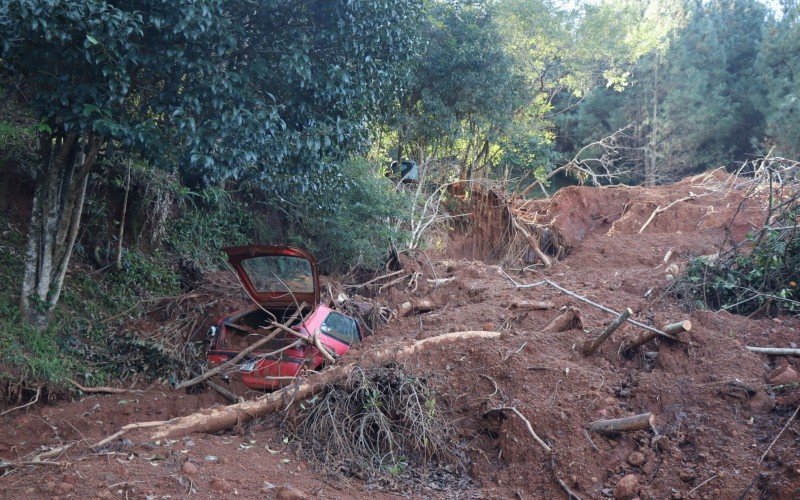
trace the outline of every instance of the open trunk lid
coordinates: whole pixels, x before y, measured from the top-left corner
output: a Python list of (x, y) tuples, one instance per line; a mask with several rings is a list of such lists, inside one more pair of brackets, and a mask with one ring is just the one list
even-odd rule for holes
[(254, 245), (223, 248), (227, 254), (229, 262), (234, 268), (247, 292), (262, 306), (288, 306), (305, 302), (313, 307), (320, 303), (319, 279), (316, 261), (311, 254), (303, 250), (286, 246)]

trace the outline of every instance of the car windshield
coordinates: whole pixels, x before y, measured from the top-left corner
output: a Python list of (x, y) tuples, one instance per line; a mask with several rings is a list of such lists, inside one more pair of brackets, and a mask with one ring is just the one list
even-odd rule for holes
[(241, 264), (257, 292), (277, 292), (314, 293), (314, 285), (312, 269), (309, 261), (303, 258), (288, 256), (260, 256), (243, 260)]

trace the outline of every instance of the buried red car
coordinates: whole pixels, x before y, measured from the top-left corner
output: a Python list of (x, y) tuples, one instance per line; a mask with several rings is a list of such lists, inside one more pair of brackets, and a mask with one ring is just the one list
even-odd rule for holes
[(296, 248), (280, 246), (248, 245), (224, 249), (242, 284), (257, 304), (224, 317), (210, 329), (207, 339), (209, 343), (208, 359), (211, 364), (219, 364), (234, 357), (242, 350), (263, 338), (272, 329), (268, 327), (273, 320), (282, 323), (294, 315), (301, 304), (306, 304), (298, 318), (289, 326), (291, 331), (282, 331), (246, 359), (239, 367), (243, 381), (249, 388), (273, 390), (284, 386), (304, 368), (314, 370), (324, 365), (325, 358), (313, 343), (313, 334), (317, 334), (321, 345), (340, 356), (362, 340), (362, 328), (356, 320), (331, 309), (320, 302), (319, 278), (315, 259), (310, 253)]

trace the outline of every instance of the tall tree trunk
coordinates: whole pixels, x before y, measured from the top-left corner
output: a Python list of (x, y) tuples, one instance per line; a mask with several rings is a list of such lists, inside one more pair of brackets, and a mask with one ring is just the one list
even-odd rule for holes
[(650, 140), (646, 151), (645, 166), (645, 184), (648, 186), (654, 186), (656, 182), (658, 138), (658, 76), (659, 62), (657, 54), (654, 59), (653, 99), (652, 110)]
[(41, 155), (44, 168), (37, 180), (25, 254), (24, 273), (21, 290), (20, 309), (27, 322), (38, 330), (43, 330), (49, 323), (61, 293), (64, 279), (78, 233), (89, 175), (102, 142), (91, 133), (84, 142), (76, 134), (70, 134), (62, 139), (45, 136), (41, 138)]
[(122, 255), (124, 231), (130, 186), (131, 167), (132, 161), (129, 160), (126, 178), (125, 190), (123, 199), (122, 212), (120, 218), (120, 224), (118, 236), (115, 264), (115, 268), (118, 272), (122, 270)]

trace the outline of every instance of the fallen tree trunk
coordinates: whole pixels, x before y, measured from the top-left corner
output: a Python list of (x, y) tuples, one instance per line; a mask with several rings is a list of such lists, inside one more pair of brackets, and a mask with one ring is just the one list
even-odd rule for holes
[(655, 419), (652, 413), (648, 412), (647, 413), (615, 419), (601, 420), (595, 421), (588, 425), (588, 430), (594, 432), (606, 435), (632, 431), (649, 429), (655, 425)]
[[(297, 385), (292, 385), (250, 401), (218, 408), (209, 408), (196, 413), (168, 421), (158, 428), (151, 438), (153, 440), (183, 436), (191, 433), (220, 431), (279, 410), (292, 401), (305, 399), (319, 392), (335, 380), (347, 378), (357, 365), (349, 364), (335, 366), (326, 371), (311, 376)], [(500, 332), (478, 331), (466, 331), (449, 333), (413, 342), (409, 345), (395, 346), (376, 352), (372, 358), (376, 362), (385, 362), (395, 359), (408, 357), (424, 347), (465, 340), (494, 339), (500, 336)]]
[(536, 238), (531, 235), (530, 232), (523, 227), (512, 214), (511, 220), (513, 225), (524, 237), (528, 243), (531, 249), (540, 259), (545, 267), (551, 267), (552, 263), (548, 256), (542, 251)]
[(413, 313), (418, 314), (433, 311), (439, 307), (437, 303), (433, 300), (428, 298), (421, 299), (404, 302), (398, 308), (398, 317), (403, 317)]
[(800, 357), (800, 349), (786, 348), (760, 347), (746, 346), (746, 349), (752, 352), (776, 356), (783, 356)]
[[(658, 336), (657, 334), (649, 331), (645, 331), (632, 338), (623, 341), (620, 347), (620, 352), (625, 353), (630, 352), (654, 339)], [(686, 320), (680, 322), (671, 324), (664, 326), (662, 330), (669, 335), (675, 335), (681, 332), (687, 331), (691, 331), (692, 327), (691, 321)]]

